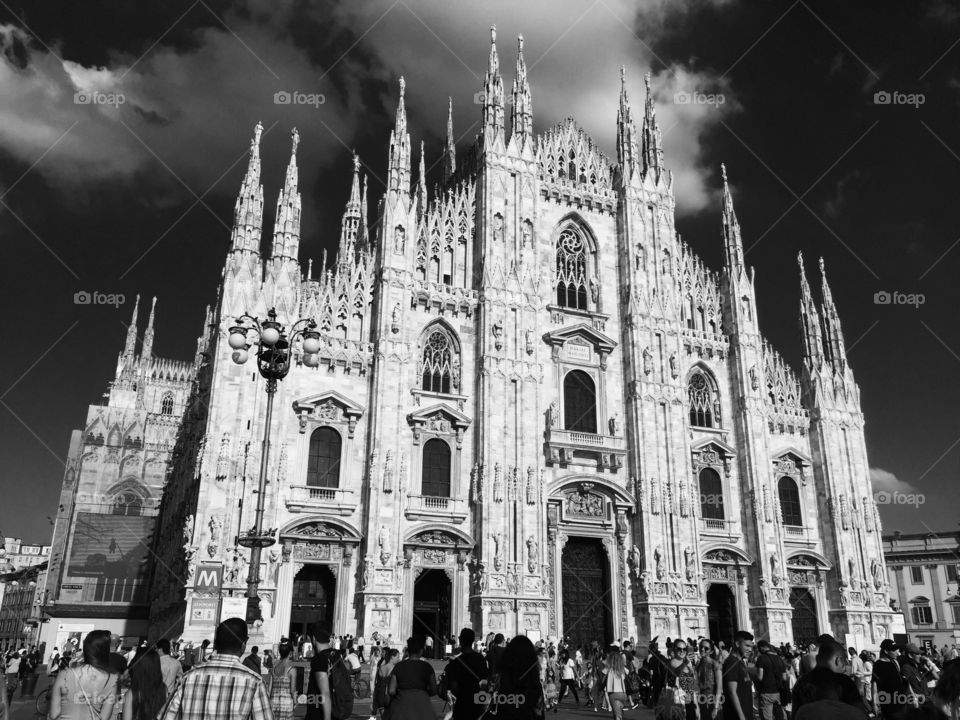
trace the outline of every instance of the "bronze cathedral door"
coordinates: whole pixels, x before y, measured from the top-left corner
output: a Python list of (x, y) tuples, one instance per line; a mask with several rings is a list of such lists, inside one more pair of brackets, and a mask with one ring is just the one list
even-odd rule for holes
[(607, 557), (600, 539), (575, 537), (569, 539), (563, 549), (561, 557), (563, 636), (569, 638), (574, 647), (582, 645), (588, 648), (593, 641), (598, 641), (604, 647), (613, 641), (613, 626), (611, 609), (613, 597), (609, 574)]

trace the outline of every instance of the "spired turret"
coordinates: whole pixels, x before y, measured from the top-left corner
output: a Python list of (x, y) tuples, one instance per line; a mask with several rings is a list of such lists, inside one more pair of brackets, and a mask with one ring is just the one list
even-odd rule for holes
[(401, 76), (399, 80), (399, 88), (400, 92), (394, 128), (391, 132), (389, 150), (387, 192), (408, 197), (410, 192), (411, 155), (410, 137), (407, 127), (407, 121), (405, 107), (405, 79)]
[(236, 203), (231, 245), (233, 250), (240, 250), (259, 254), (262, 231), (264, 202), (261, 174), (260, 142), (263, 129), (262, 123), (258, 122), (254, 131), (254, 137), (251, 142), (248, 166)]
[(296, 155), (299, 142), (299, 135), (295, 127), (291, 133), (291, 155), (287, 168), (283, 187), (278, 197), (274, 230), (273, 236), (272, 257), (297, 259), (299, 252), (301, 213), (301, 196), (298, 190), (298, 171), (296, 159)]
[(360, 191), (360, 161), (358, 156), (353, 154), (353, 171), (350, 194), (342, 219), (338, 256), (338, 263), (352, 265), (356, 257), (358, 241), (362, 241), (363, 213), (363, 204)]
[(646, 96), (644, 117), (641, 135), (642, 142), (643, 174), (649, 177), (657, 184), (665, 171), (661, 132), (657, 123), (653, 93), (651, 86), (651, 75), (648, 71), (645, 75)]
[(494, 25), (491, 29), (491, 43), (487, 69), (485, 77), (483, 96), (483, 126), (482, 130), (483, 146), (487, 148), (496, 147), (503, 144), (505, 132), (503, 84), (499, 66), (499, 60), (496, 47), (496, 29)]
[(633, 118), (626, 87), (625, 67), (621, 67), (621, 88), (617, 118), (617, 157), (623, 183), (628, 185), (631, 179), (640, 171), (642, 164), (639, 154), (636, 127)]
[(523, 55), (523, 37), (521, 34), (518, 38), (518, 51), (515, 77), (512, 90), (511, 133), (511, 143), (515, 145), (517, 150), (521, 152), (528, 147), (532, 150), (533, 137), (532, 116), (532, 100), (527, 75), (527, 71)]
[(443, 167), (443, 182), (445, 186), (454, 175), (456, 171), (456, 154), (455, 141), (453, 131), (453, 117), (452, 98), (448, 98), (448, 114), (446, 130), (446, 139), (444, 148)]

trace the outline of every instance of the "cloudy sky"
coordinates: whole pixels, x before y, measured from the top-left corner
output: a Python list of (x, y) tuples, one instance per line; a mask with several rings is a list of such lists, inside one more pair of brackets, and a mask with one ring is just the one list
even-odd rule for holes
[[(887, 529), (955, 531), (954, 490), (960, 464), (958, 303), (960, 134), (956, 120), (960, 87), (960, 14), (946, 1), (891, 4), (879, 16), (875, 3), (591, 0), (512, 3), (423, 0), (314, 2), (179, 0), (163, 3), (52, 0), (6, 1), (0, 14), (0, 233), (6, 250), (0, 292), (15, 349), (6, 349), (0, 367), (0, 533), (48, 543), (70, 434), (107, 388), (135, 295), (158, 296), (156, 353), (190, 359), (205, 305), (214, 300), (252, 127), (262, 120), (266, 205), (274, 206), (289, 151), (289, 130), (298, 126), (303, 219), (302, 261), (335, 247), (349, 183), (351, 149), (359, 151), (375, 200), (382, 188), (399, 76), (404, 75), (412, 139), (425, 141), (430, 179), (437, 178), (448, 96), (453, 98), (455, 131), (462, 151), (474, 140), (481, 113), (473, 98), (482, 85), (492, 24), (496, 24), (505, 85), (512, 83), (517, 34), (524, 34), (537, 132), (571, 115), (613, 156), (620, 65), (625, 66), (635, 113), (643, 107), (643, 72), (651, 71), (668, 164), (676, 174), (679, 231), (715, 268), (720, 266), (718, 164), (727, 163), (750, 261), (756, 268), (760, 322), (772, 342), (799, 368), (797, 252), (824, 257), (862, 395), (874, 483), (892, 502), (880, 508)], [(124, 294), (121, 308), (73, 304), (79, 290)], [(922, 305), (876, 304), (880, 291), (922, 295)], [(309, 105), (276, 104), (281, 93), (302, 93)]]

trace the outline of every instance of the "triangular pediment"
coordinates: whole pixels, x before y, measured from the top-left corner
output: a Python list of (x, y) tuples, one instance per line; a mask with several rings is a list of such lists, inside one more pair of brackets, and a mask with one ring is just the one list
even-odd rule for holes
[(722, 456), (729, 457), (734, 457), (737, 451), (730, 445), (716, 438), (708, 438), (691, 444), (691, 450), (696, 453), (711, 452), (715, 452)]
[(576, 344), (585, 342), (595, 347), (598, 352), (605, 355), (610, 353), (617, 346), (617, 342), (603, 333), (597, 330), (586, 322), (565, 327), (546, 333), (542, 338), (550, 345), (559, 347), (569, 342)]
[(408, 421), (412, 426), (429, 427), (433, 426), (453, 430), (465, 429), (472, 422), (469, 417), (445, 404), (439, 403), (428, 407), (418, 409), (408, 414)]
[(812, 464), (811, 458), (806, 454), (791, 446), (780, 450), (774, 457), (774, 461), (777, 465), (790, 463), (791, 462), (798, 467), (808, 466)]
[(358, 417), (363, 414), (365, 408), (332, 389), (324, 392), (293, 401), (293, 409), (298, 413), (322, 414), (325, 409), (336, 408), (344, 415)]

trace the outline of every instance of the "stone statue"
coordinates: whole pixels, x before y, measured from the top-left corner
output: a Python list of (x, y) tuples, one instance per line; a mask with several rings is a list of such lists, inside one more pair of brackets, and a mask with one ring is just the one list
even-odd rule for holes
[(378, 542), (380, 550), (380, 560), (383, 565), (387, 565), (390, 561), (393, 555), (392, 553), (390, 533), (385, 525), (381, 525), (378, 536)]
[(600, 292), (599, 283), (597, 277), (593, 276), (589, 280), (592, 301), (596, 307), (599, 303), (600, 297)]
[(771, 574), (772, 583), (776, 586), (780, 584), (780, 570), (779, 559), (776, 554), (772, 554), (770, 558)]
[(640, 586), (645, 597), (650, 597), (652, 586), (650, 571), (644, 571), (639, 575)]
[(634, 545), (630, 553), (629, 558), (631, 569), (634, 575), (639, 578), (641, 573), (641, 569), (643, 560), (642, 553), (638, 546)]
[(383, 490), (386, 494), (392, 492), (393, 488), (393, 452), (387, 449), (385, 457), (383, 476)]
[(193, 539), (194, 514), (190, 514), (185, 518), (183, 532), (184, 547), (185, 549), (192, 545)]
[(372, 568), (373, 562), (372, 558), (367, 558), (363, 561), (362, 578), (362, 589), (366, 590), (370, 589), (372, 580)]
[(850, 579), (849, 582), (851, 590), (855, 591), (859, 590), (859, 586), (860, 584), (856, 561), (852, 558), (848, 560), (849, 575)]
[(527, 471), (526, 496), (526, 503), (529, 505), (534, 505), (537, 500), (537, 496), (535, 480), (535, 472), (534, 468), (528, 466)]
[(516, 595), (518, 591), (518, 581), (516, 572), (511, 569), (506, 572), (506, 584), (507, 592), (512, 595)]
[(494, 569), (498, 571), (502, 568), (502, 557), (501, 553), (502, 549), (503, 535), (502, 531), (496, 533), (492, 533), (491, 536), (493, 543), (494, 556), (493, 557)]
[(534, 336), (533, 330), (528, 329), (525, 334), (526, 351), (528, 355), (532, 355), (535, 347)]
[(400, 325), (401, 307), (398, 302), (394, 307), (392, 311), (391, 318), (391, 330), (394, 334), (398, 333), (400, 329)]
[(871, 572), (875, 589), (879, 591), (883, 590), (885, 583), (885, 579), (882, 565), (875, 557), (871, 562)]
[(536, 572), (536, 569), (539, 563), (539, 547), (537, 542), (533, 535), (530, 535), (526, 541), (528, 559), (527, 560), (528, 572), (532, 574)]
[(495, 241), (499, 241), (503, 239), (503, 234), (504, 222), (502, 217), (499, 213), (494, 216), (493, 231), (493, 237)]
[(687, 582), (692, 582), (695, 577), (695, 555), (693, 550), (689, 545), (684, 549), (685, 569), (685, 574)]
[(642, 355), (643, 355), (643, 370), (644, 374), (649, 376), (652, 371), (652, 354), (648, 348), (644, 348)]
[(555, 400), (550, 403), (547, 409), (546, 416), (546, 423), (547, 429), (552, 429), (558, 420), (557, 411), (557, 404)]
[(662, 551), (659, 546), (654, 550), (655, 570), (657, 580), (664, 580), (665, 570)]
[(394, 252), (398, 254), (403, 254), (405, 251), (405, 229), (399, 226), (395, 228), (394, 245)]
[(759, 587), (763, 606), (767, 606), (769, 601), (768, 600), (768, 592), (767, 581), (765, 578), (761, 577), (759, 581)]
[(215, 514), (210, 517), (208, 525), (210, 532), (210, 540), (207, 546), (207, 551), (210, 558), (216, 557), (219, 547), (220, 536), (223, 525), (223, 516), (219, 514)]
[(522, 226), (521, 247), (525, 247), (532, 243), (532, 225), (529, 220), (526, 220)]
[(678, 373), (677, 358), (675, 353), (671, 353), (669, 360), (669, 365), (671, 373), (672, 378), (676, 379), (678, 377)]
[(609, 419), (608, 424), (611, 436), (619, 436), (619, 413), (615, 414)]
[(755, 365), (750, 368), (749, 373), (750, 380), (751, 384), (751, 388), (754, 390), (758, 389), (759, 385), (756, 366)]
[(500, 464), (497, 462), (494, 467), (494, 481), (493, 486), (494, 502), (503, 502), (504, 496), (504, 490)]

